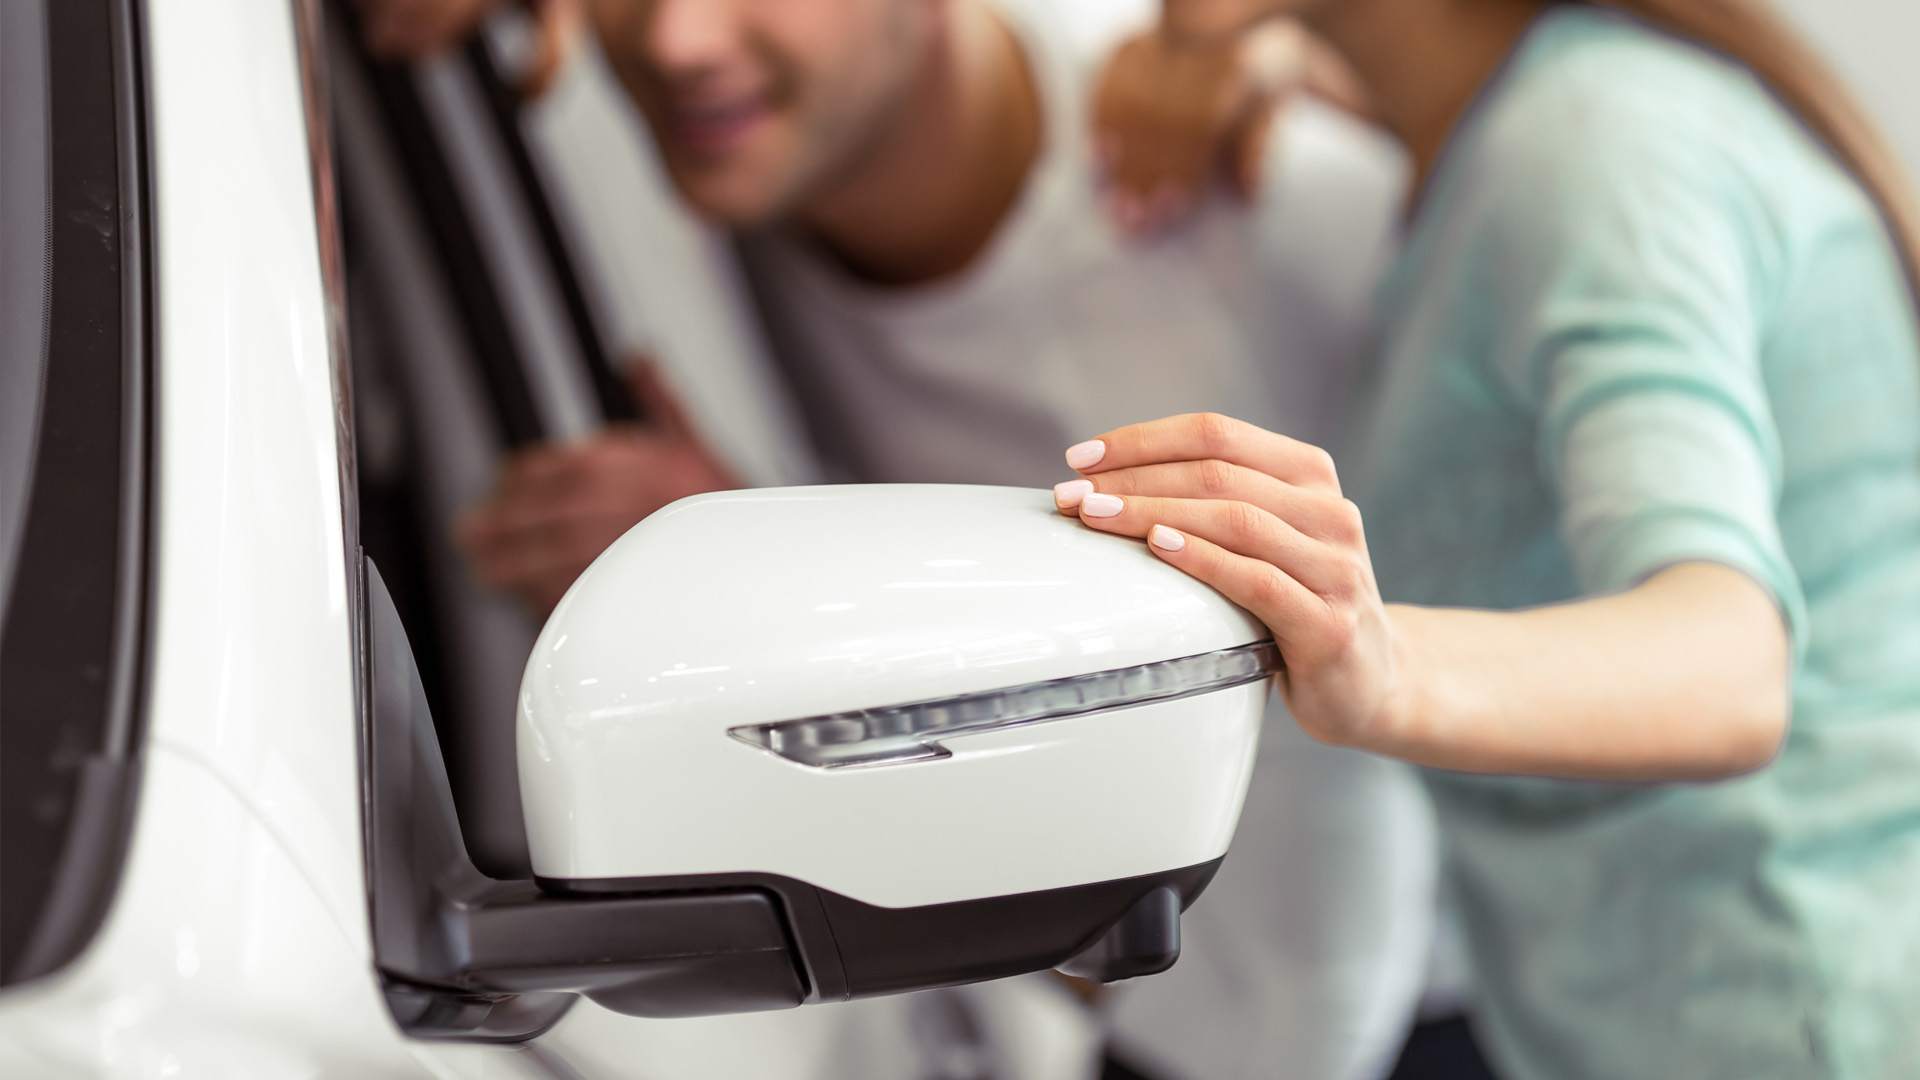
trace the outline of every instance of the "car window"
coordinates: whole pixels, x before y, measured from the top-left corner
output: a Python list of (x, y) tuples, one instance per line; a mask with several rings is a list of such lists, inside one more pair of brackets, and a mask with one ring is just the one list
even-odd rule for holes
[(4, 611), (14, 572), (34, 449), (38, 436), (46, 353), (48, 248), (46, 71), (42, 10), (38, 4), (10, 3), (0, 8), (0, 611)]

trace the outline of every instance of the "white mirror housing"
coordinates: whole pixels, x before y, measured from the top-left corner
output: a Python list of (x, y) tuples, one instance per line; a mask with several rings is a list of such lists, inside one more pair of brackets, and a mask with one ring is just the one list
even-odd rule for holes
[[(1094, 532), (1056, 513), (1046, 491), (937, 485), (864, 485), (727, 492), (682, 500), (634, 527), (579, 579), (545, 625), (525, 670), (517, 724), (521, 781), (534, 873), (548, 889), (575, 894), (751, 887), (779, 894), (803, 954), (812, 999), (905, 989), (1007, 973), (1013, 952), (1030, 971), (1094, 949), (1127, 910), (1190, 903), (1225, 852), (1240, 814), (1276, 654), (1257, 620), (1128, 539)], [(991, 937), (1024, 938), (994, 970), (926, 956), (940, 925), (977, 924), (969, 955), (996, 954)], [(1150, 963), (1137, 957), (1091, 973), (1122, 976)], [(835, 974), (822, 939), (831, 934), (842, 970)], [(1105, 904), (1092, 922), (1070, 913)]]

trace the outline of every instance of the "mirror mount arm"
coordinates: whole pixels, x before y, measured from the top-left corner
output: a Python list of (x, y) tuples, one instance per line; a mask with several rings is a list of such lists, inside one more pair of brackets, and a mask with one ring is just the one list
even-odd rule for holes
[(362, 671), (368, 700), (361, 702), (366, 853), (376, 961), (391, 1011), (400, 1027), (413, 1037), (493, 1042), (525, 1042), (552, 1027), (582, 993), (621, 1011), (645, 1015), (695, 1015), (799, 1005), (808, 995), (775, 897), (761, 889), (724, 889), (641, 896), (554, 896), (531, 880), (499, 881), (479, 872), (466, 852), (437, 736), (403, 626), (377, 569), (366, 560), (363, 581)]

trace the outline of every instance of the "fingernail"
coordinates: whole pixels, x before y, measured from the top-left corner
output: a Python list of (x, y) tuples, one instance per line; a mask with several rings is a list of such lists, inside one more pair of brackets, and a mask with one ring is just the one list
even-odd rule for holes
[(1101, 518), (1116, 516), (1124, 506), (1123, 501), (1118, 497), (1108, 494), (1094, 492), (1085, 495), (1080, 507), (1082, 515)]
[(1055, 485), (1054, 490), (1057, 505), (1063, 508), (1071, 508), (1079, 506), (1085, 496), (1092, 492), (1093, 486), (1089, 480), (1077, 479)]
[(1065, 451), (1065, 459), (1068, 466), (1076, 470), (1090, 468), (1100, 463), (1106, 452), (1104, 441), (1096, 439), (1075, 444)]
[(1148, 539), (1153, 546), (1169, 552), (1180, 551), (1186, 546), (1186, 539), (1180, 532), (1160, 524), (1155, 524), (1150, 530)]

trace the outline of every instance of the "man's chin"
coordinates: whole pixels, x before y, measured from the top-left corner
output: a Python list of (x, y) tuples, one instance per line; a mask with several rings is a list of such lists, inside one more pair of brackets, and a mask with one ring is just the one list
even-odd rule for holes
[(788, 215), (792, 201), (777, 187), (739, 167), (716, 167), (709, 164), (675, 160), (670, 156), (667, 163), (670, 176), (685, 203), (702, 218), (731, 229), (750, 229), (770, 224)]

